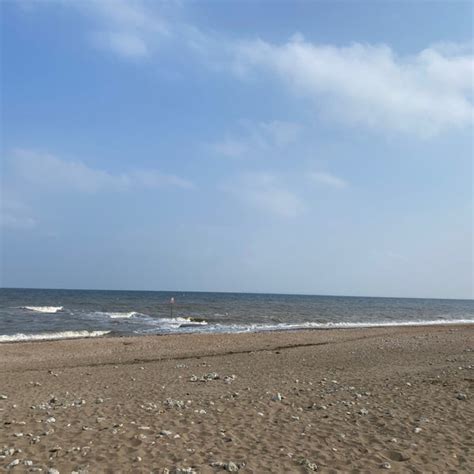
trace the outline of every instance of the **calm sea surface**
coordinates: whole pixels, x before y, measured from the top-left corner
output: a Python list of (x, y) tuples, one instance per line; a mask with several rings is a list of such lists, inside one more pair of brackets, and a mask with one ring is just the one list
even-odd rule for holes
[[(228, 293), (110, 291), (5, 289), (0, 289), (0, 343), (17, 340), (56, 339), (71, 337), (89, 337), (106, 335), (157, 334), (191, 332), (238, 332), (279, 330), (305, 328), (365, 327), (371, 326), (474, 323), (474, 300), (453, 300), (285, 295)], [(174, 305), (170, 303), (172, 297), (175, 301)]]

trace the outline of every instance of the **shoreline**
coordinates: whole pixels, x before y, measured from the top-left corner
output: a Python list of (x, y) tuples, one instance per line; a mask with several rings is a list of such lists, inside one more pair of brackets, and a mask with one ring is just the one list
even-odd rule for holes
[[(191, 335), (195, 334), (202, 335), (226, 335), (249, 334), (282, 333), (306, 331), (322, 331), (357, 330), (411, 328), (461, 327), (474, 325), (474, 321), (466, 320), (457, 320), (452, 322), (446, 321), (437, 323), (432, 321), (425, 322), (408, 322), (382, 323), (378, 324), (374, 323), (335, 323), (332, 325), (312, 327), (299, 326), (295, 323), (297, 327), (262, 329), (258, 329), (235, 331), (183, 331), (142, 334), (127, 333), (121, 334), (113, 331), (91, 330), (87, 329), (70, 331), (44, 332), (28, 334), (22, 333), (17, 333), (10, 335), (0, 335), (0, 347), (5, 344), (41, 343), (93, 339), (101, 339), (105, 338), (109, 339), (118, 338), (153, 337)], [(53, 336), (68, 333), (76, 333), (77, 335), (58, 337)], [(2, 340), (1, 337), (19, 337), (19, 339), (6, 340)], [(90, 333), (87, 335), (81, 335), (78, 333)]]
[(0, 470), (19, 459), (11, 472), (29, 472), (30, 467), (68, 472), (173, 473), (179, 468), (198, 473), (227, 472), (229, 465), (243, 473), (308, 473), (316, 464), (319, 472), (378, 471), (387, 462), (393, 472), (474, 472), (474, 432), (469, 420), (474, 419), (474, 324), (328, 330), (306, 330), (231, 334), (177, 334), (97, 338), (0, 344), (0, 446), (10, 451), (0, 455)]

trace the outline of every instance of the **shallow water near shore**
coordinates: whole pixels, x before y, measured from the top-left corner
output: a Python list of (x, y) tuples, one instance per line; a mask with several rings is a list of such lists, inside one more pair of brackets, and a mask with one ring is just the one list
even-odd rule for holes
[[(293, 329), (321, 329), (363, 327), (474, 323), (474, 300), (454, 300), (288, 295), (231, 293), (117, 291), (0, 289), (0, 342), (52, 339), (94, 337), (108, 335), (133, 335), (202, 332), (248, 332)], [(174, 304), (169, 303), (174, 297)]]

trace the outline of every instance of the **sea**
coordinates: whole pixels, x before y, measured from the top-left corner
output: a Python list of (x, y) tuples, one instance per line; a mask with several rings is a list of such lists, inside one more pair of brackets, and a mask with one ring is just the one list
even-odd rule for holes
[(268, 294), (188, 292), (146, 291), (119, 291), (28, 289), (0, 289), (0, 343), (19, 341), (180, 333), (231, 333), (306, 329), (323, 330), (337, 328), (353, 328), (395, 326), (462, 324), (474, 323), (474, 300), (391, 298)]

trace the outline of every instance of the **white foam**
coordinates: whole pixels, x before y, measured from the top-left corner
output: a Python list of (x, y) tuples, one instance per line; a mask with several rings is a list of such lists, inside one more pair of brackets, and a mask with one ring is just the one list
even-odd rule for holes
[(106, 317), (112, 319), (129, 319), (133, 317), (140, 316), (148, 316), (141, 313), (135, 311), (125, 312), (121, 312), (99, 311), (94, 311), (93, 315), (102, 317)]
[(84, 330), (82, 331), (68, 331), (52, 333), (46, 333), (26, 334), (20, 333), (12, 335), (0, 335), (0, 343), (5, 342), (34, 341), (51, 340), (66, 339), (87, 338), (98, 337), (103, 336), (110, 333), (110, 331), (88, 331)]
[(107, 315), (112, 319), (128, 319), (135, 316), (139, 315), (140, 313), (133, 311), (131, 312), (109, 312), (103, 313)]
[(474, 319), (463, 319), (441, 320), (436, 320), (395, 321), (365, 322), (340, 322), (334, 323), (330, 322), (324, 323), (311, 322), (297, 323), (260, 324), (238, 325), (223, 325), (217, 324), (211, 328), (216, 332), (249, 332), (272, 331), (288, 330), (309, 329), (352, 329), (361, 328), (394, 327), (419, 326), (474, 324)]
[(63, 310), (63, 306), (24, 306), (23, 309), (25, 309), (36, 312), (45, 313), (56, 313)]
[(157, 320), (158, 324), (163, 325), (174, 327), (181, 327), (182, 325), (189, 326), (201, 326), (208, 325), (208, 321), (201, 320), (197, 321), (190, 317), (177, 317), (175, 318), (162, 318)]

